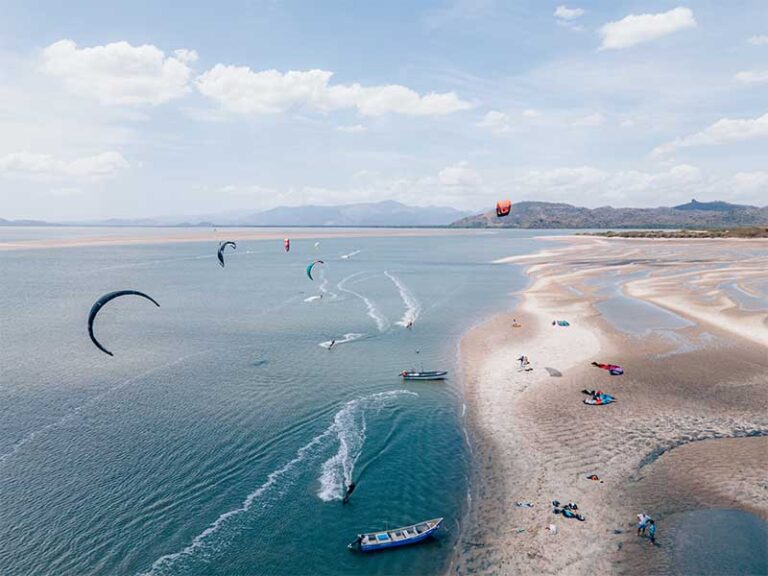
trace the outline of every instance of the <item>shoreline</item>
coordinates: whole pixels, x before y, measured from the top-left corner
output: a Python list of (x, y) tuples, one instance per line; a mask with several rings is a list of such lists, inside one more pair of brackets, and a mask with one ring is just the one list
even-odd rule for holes
[[(768, 313), (741, 310), (725, 295), (713, 293), (729, 273), (741, 281), (764, 273), (768, 251), (733, 262), (732, 241), (697, 242), (698, 255), (687, 241), (665, 241), (670, 250), (648, 250), (649, 242), (561, 237), (568, 245), (500, 262), (524, 264), (532, 282), (520, 295), (515, 312), (498, 315), (466, 332), (460, 344), (460, 362), (472, 451), (471, 500), (451, 568), (452, 574), (537, 573), (632, 573), (640, 569), (670, 570), (669, 552), (632, 535), (635, 514), (645, 510), (660, 521), (660, 537), (664, 538), (664, 519), (696, 508), (735, 508), (768, 519), (768, 497), (760, 487), (768, 450), (768, 386), (764, 342), (768, 342)], [(606, 298), (590, 282), (617, 270), (630, 279), (621, 287), (624, 296), (660, 307), (689, 321), (693, 326), (676, 331), (692, 341), (699, 338), (708, 344), (666, 356), (673, 344), (653, 335), (641, 339), (620, 331), (598, 312), (596, 305)], [(576, 501), (588, 520), (582, 523), (553, 515), (549, 501)], [(603, 389), (619, 398), (612, 406), (585, 406), (580, 389)], [(621, 363), (628, 372), (615, 378), (589, 365), (592, 360)], [(530, 356), (534, 371), (518, 373), (515, 360), (521, 353)], [(670, 298), (670, 290), (691, 275), (700, 281)], [(696, 260), (711, 260), (711, 268), (695, 272)], [(551, 327), (553, 319), (568, 319), (571, 327)], [(534, 508), (517, 508), (515, 501), (532, 501)], [(734, 466), (741, 471), (738, 482), (729, 478)], [(745, 319), (752, 333), (739, 333)], [(585, 479), (595, 472), (604, 483)], [(545, 526), (556, 524), (557, 534), (547, 532)], [(551, 376), (547, 368), (557, 369), (562, 376)], [(511, 328), (515, 316), (524, 327)], [(720, 261), (729, 261), (728, 269), (718, 268)], [(644, 267), (647, 276), (636, 275)]]

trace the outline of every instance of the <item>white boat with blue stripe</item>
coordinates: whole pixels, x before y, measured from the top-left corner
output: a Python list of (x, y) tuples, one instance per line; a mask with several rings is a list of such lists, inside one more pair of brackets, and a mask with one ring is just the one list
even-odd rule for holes
[(363, 534), (359, 534), (355, 540), (347, 546), (351, 549), (358, 549), (364, 552), (379, 550), (413, 544), (421, 542), (432, 536), (442, 523), (443, 518), (437, 518), (409, 526), (393, 529)]

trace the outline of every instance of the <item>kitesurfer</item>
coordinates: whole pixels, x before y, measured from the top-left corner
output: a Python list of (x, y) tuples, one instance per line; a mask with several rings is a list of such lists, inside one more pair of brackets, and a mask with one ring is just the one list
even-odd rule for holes
[(328, 351), (329, 350), (335, 345), (336, 341), (335, 338), (334, 340), (333, 338), (328, 347)]
[(412, 329), (413, 325), (413, 321), (409, 321), (406, 326), (407, 329)]
[(355, 489), (356, 485), (352, 480), (347, 486), (345, 495), (344, 496), (342, 502), (344, 504), (348, 503), (352, 493)]

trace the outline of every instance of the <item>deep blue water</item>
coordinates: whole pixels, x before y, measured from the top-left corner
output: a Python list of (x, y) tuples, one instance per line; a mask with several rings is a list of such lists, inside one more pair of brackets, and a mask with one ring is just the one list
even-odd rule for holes
[[(490, 264), (491, 260), (542, 248), (533, 231), (498, 231), (414, 238), (323, 239), (316, 250), (313, 241), (296, 241), (286, 255), (280, 241), (242, 241), (220, 269), (210, 242), (0, 252), (0, 538), (0, 574), (105, 574), (437, 574), (449, 560), (466, 502), (470, 466), (455, 361), (459, 335), (491, 313), (513, 307), (512, 293), (527, 283), (517, 267)], [(363, 556), (345, 548), (358, 532), (419, 521), (444, 515), (446, 528), (437, 539), (419, 547)], [(162, 305), (159, 309), (141, 298), (126, 297), (106, 305), (97, 318), (96, 335), (116, 355), (112, 359), (94, 348), (86, 333), (87, 310), (100, 294), (125, 287), (146, 291)], [(451, 370), (446, 383), (402, 383), (397, 373), (422, 362), (426, 368)], [(349, 505), (341, 506), (342, 484), (351, 477), (359, 483)], [(307, 262), (322, 257), (314, 283), (304, 275)], [(416, 318), (411, 331), (397, 323)], [(320, 345), (335, 338), (339, 343), (330, 350)], [(43, 228), (38, 237), (56, 237)]]

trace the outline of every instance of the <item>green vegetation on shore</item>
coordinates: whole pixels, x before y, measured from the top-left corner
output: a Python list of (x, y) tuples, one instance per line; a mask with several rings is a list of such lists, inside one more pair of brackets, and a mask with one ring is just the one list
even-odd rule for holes
[(676, 238), (768, 238), (768, 228), (764, 227), (740, 227), (742, 228), (722, 229), (690, 230), (635, 230), (592, 232), (587, 232), (579, 233), (579, 235), (624, 238), (657, 238), (661, 239)]

